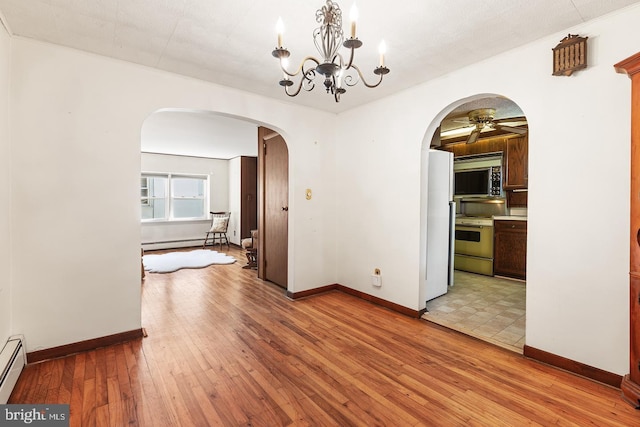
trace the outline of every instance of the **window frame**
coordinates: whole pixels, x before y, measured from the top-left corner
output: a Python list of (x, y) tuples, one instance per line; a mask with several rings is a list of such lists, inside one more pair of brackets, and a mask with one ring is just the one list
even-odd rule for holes
[[(140, 175), (140, 207), (149, 206), (151, 200), (165, 200), (165, 210), (163, 218), (142, 218), (142, 212), (140, 218), (142, 223), (181, 222), (190, 221), (209, 220), (210, 202), (210, 175), (204, 174), (158, 172), (142, 171)], [(180, 179), (178, 178), (199, 179), (203, 181), (203, 197), (174, 197), (172, 179)], [(202, 216), (194, 217), (184, 217), (176, 218), (174, 215), (174, 200), (203, 200), (203, 209)], [(165, 197), (152, 197), (149, 193), (149, 178), (165, 178)], [(142, 179), (147, 179), (147, 196), (142, 196), (143, 185), (142, 184)], [(142, 202), (146, 199), (146, 203)]]

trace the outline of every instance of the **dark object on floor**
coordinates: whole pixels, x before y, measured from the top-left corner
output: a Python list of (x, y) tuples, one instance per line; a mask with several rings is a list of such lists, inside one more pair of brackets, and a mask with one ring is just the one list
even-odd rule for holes
[(258, 230), (251, 230), (251, 237), (243, 239), (241, 243), (242, 248), (246, 250), (246, 255), (248, 263), (242, 267), (246, 269), (250, 268), (253, 269), (257, 269), (257, 257), (258, 235)]

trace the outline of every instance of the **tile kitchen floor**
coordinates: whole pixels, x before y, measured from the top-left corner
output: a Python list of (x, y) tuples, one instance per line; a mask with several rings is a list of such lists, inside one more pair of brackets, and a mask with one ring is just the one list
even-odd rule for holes
[(427, 311), (421, 318), (522, 354), (525, 341), (525, 303), (526, 287), (525, 282), (503, 278), (486, 276), (455, 270), (454, 286), (450, 287), (448, 293), (426, 303)]

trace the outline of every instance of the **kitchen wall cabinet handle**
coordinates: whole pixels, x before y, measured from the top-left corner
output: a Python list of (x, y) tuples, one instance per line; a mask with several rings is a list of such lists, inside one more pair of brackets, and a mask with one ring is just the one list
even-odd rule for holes
[(288, 211), (288, 207), (282, 207), (282, 211)]

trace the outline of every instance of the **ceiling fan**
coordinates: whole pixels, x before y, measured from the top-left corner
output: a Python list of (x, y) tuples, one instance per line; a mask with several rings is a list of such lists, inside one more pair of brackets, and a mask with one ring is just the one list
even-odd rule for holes
[[(461, 120), (453, 120), (457, 122), (466, 122), (470, 126), (474, 126), (466, 141), (467, 144), (475, 143), (479, 138), (481, 131), (485, 129), (495, 130), (499, 130), (522, 135), (528, 133), (528, 128), (519, 126), (526, 125), (526, 119), (522, 117), (499, 119), (494, 119), (496, 110), (492, 108), (474, 109), (468, 113), (468, 118)], [(514, 126), (506, 125), (507, 122)]]

